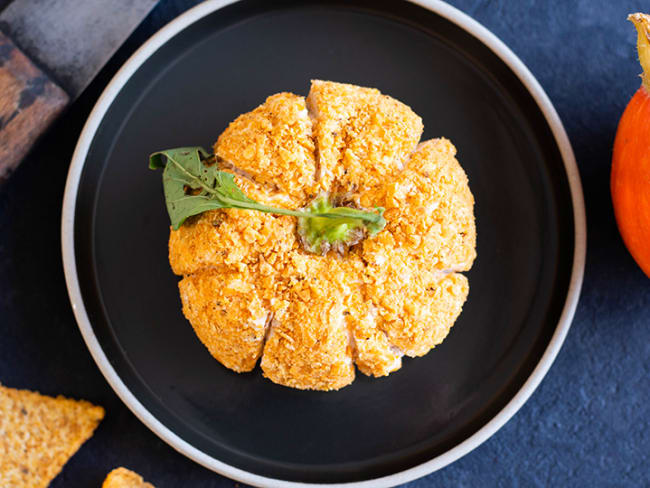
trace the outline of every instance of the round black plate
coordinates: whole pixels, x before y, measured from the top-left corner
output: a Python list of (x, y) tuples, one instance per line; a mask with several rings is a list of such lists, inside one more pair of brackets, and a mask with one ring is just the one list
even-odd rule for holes
[[(574, 253), (574, 216), (569, 184), (560, 150), (541, 109), (520, 80), (498, 56), (469, 33), (438, 14), (412, 4), (397, 2), (286, 2), (244, 1), (210, 13), (171, 38), (137, 69), (111, 103), (90, 141), (74, 207), (74, 252), (81, 295), (95, 336), (119, 378), (150, 414), (181, 439), (211, 457), (247, 472), (278, 479), (328, 483), (364, 480), (399, 472), (434, 458), (469, 438), (501, 411), (532, 374), (556, 330), (569, 290)], [(405, 361), (402, 369), (386, 378), (372, 379), (360, 374), (351, 386), (329, 393), (298, 391), (272, 384), (258, 371), (239, 375), (223, 367), (203, 347), (182, 315), (177, 283), (167, 261), (168, 222), (159, 174), (146, 169), (148, 154), (158, 149), (186, 145), (210, 145), (233, 118), (263, 102), (266, 96), (283, 90), (306, 95), (314, 78), (373, 86), (411, 106), (425, 121), (424, 139), (445, 135), (453, 141), (475, 197), (479, 256), (469, 275), (470, 295), (460, 318), (444, 343), (422, 358)]]

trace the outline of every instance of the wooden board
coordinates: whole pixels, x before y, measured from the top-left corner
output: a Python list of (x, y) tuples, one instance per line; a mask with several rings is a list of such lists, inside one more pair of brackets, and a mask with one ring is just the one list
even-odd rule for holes
[(0, 181), (6, 179), (17, 166), (35, 142), (44, 132), (69, 102), (68, 95), (24, 55), (7, 36), (0, 32)]

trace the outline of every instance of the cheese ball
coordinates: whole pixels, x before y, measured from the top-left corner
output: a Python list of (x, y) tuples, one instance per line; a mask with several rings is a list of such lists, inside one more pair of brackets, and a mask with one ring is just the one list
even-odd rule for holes
[(302, 208), (323, 195), (360, 209), (385, 208), (386, 226), (375, 236), (368, 236), (343, 251), (332, 250), (323, 255), (312, 254), (302, 247), (295, 217), (235, 209), (212, 210), (188, 219), (178, 230), (170, 230), (169, 259), (173, 272), (182, 277), (179, 286), (184, 314), (211, 355), (223, 365), (237, 372), (252, 371), (259, 362), (263, 375), (277, 384), (300, 389), (336, 390), (353, 382), (356, 372), (381, 378), (402, 367), (402, 356), (421, 357), (443, 341), (460, 314), (469, 292), (468, 279), (461, 273), (470, 269), (476, 257), (476, 232), (473, 209), (474, 201), (465, 173), (456, 158), (456, 148), (444, 137), (421, 142), (422, 120), (408, 106), (374, 89), (315, 79), (307, 98), (289, 93), (275, 94), (254, 110), (235, 119), (218, 138), (214, 149), (220, 169), (231, 172), (244, 194), (262, 203), (290, 209)]

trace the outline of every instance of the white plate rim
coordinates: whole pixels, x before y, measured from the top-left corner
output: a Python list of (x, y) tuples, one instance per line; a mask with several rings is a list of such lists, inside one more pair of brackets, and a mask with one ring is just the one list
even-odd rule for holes
[(586, 221), (581, 181), (571, 145), (562, 123), (552, 103), (537, 80), (519, 58), (496, 36), (468, 15), (441, 0), (407, 0), (442, 16), (468, 32), (489, 48), (513, 71), (536, 101), (552, 131), (564, 162), (574, 211), (575, 248), (568, 294), (557, 327), (541, 359), (522, 387), (499, 413), (470, 437), (444, 453), (414, 467), (387, 476), (357, 482), (318, 484), (289, 481), (260, 476), (227, 464), (206, 454), (182, 439), (154, 417), (138, 400), (118, 376), (96, 338), (84, 305), (77, 273), (74, 243), (74, 224), (78, 186), (87, 154), (96, 131), (109, 107), (122, 88), (140, 66), (172, 37), (196, 21), (234, 2), (233, 0), (208, 0), (181, 14), (156, 33), (135, 52), (114, 76), (96, 103), (83, 128), (73, 155), (67, 178), (63, 202), (61, 228), (62, 255), (66, 284), (75, 317), (87, 347), (100, 370), (114, 391), (139, 420), (174, 449), (203, 466), (232, 479), (258, 487), (281, 488), (325, 487), (332, 488), (383, 488), (405, 483), (429, 474), (446, 466), (473, 450), (499, 430), (521, 407), (533, 393), (550, 368), (562, 345), (570, 327), (576, 308), (583, 280), (586, 252)]

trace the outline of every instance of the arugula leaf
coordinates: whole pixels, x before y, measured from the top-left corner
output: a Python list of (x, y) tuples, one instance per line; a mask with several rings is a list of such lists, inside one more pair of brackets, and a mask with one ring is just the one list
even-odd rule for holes
[(205, 150), (199, 147), (184, 147), (153, 153), (150, 157), (149, 165), (150, 169), (164, 168), (163, 175), (163, 185), (168, 213), (174, 229), (178, 229), (188, 217), (202, 213), (209, 210), (227, 207), (220, 199), (214, 197), (215, 187), (217, 187), (217, 170), (216, 165), (208, 166), (202, 162), (210, 156)]
[(167, 208), (173, 229), (178, 229), (188, 217), (210, 210), (225, 208), (246, 209), (298, 217), (301, 236), (307, 240), (307, 248), (313, 252), (326, 252), (331, 246), (352, 245), (352, 241), (365, 234), (374, 235), (384, 228), (386, 222), (383, 216), (383, 208), (377, 207), (375, 213), (347, 207), (334, 207), (324, 198), (317, 199), (304, 210), (291, 210), (264, 205), (248, 197), (237, 185), (232, 174), (218, 169), (216, 158), (200, 147), (182, 147), (155, 152), (150, 155), (149, 168), (153, 170), (163, 168), (163, 185)]

